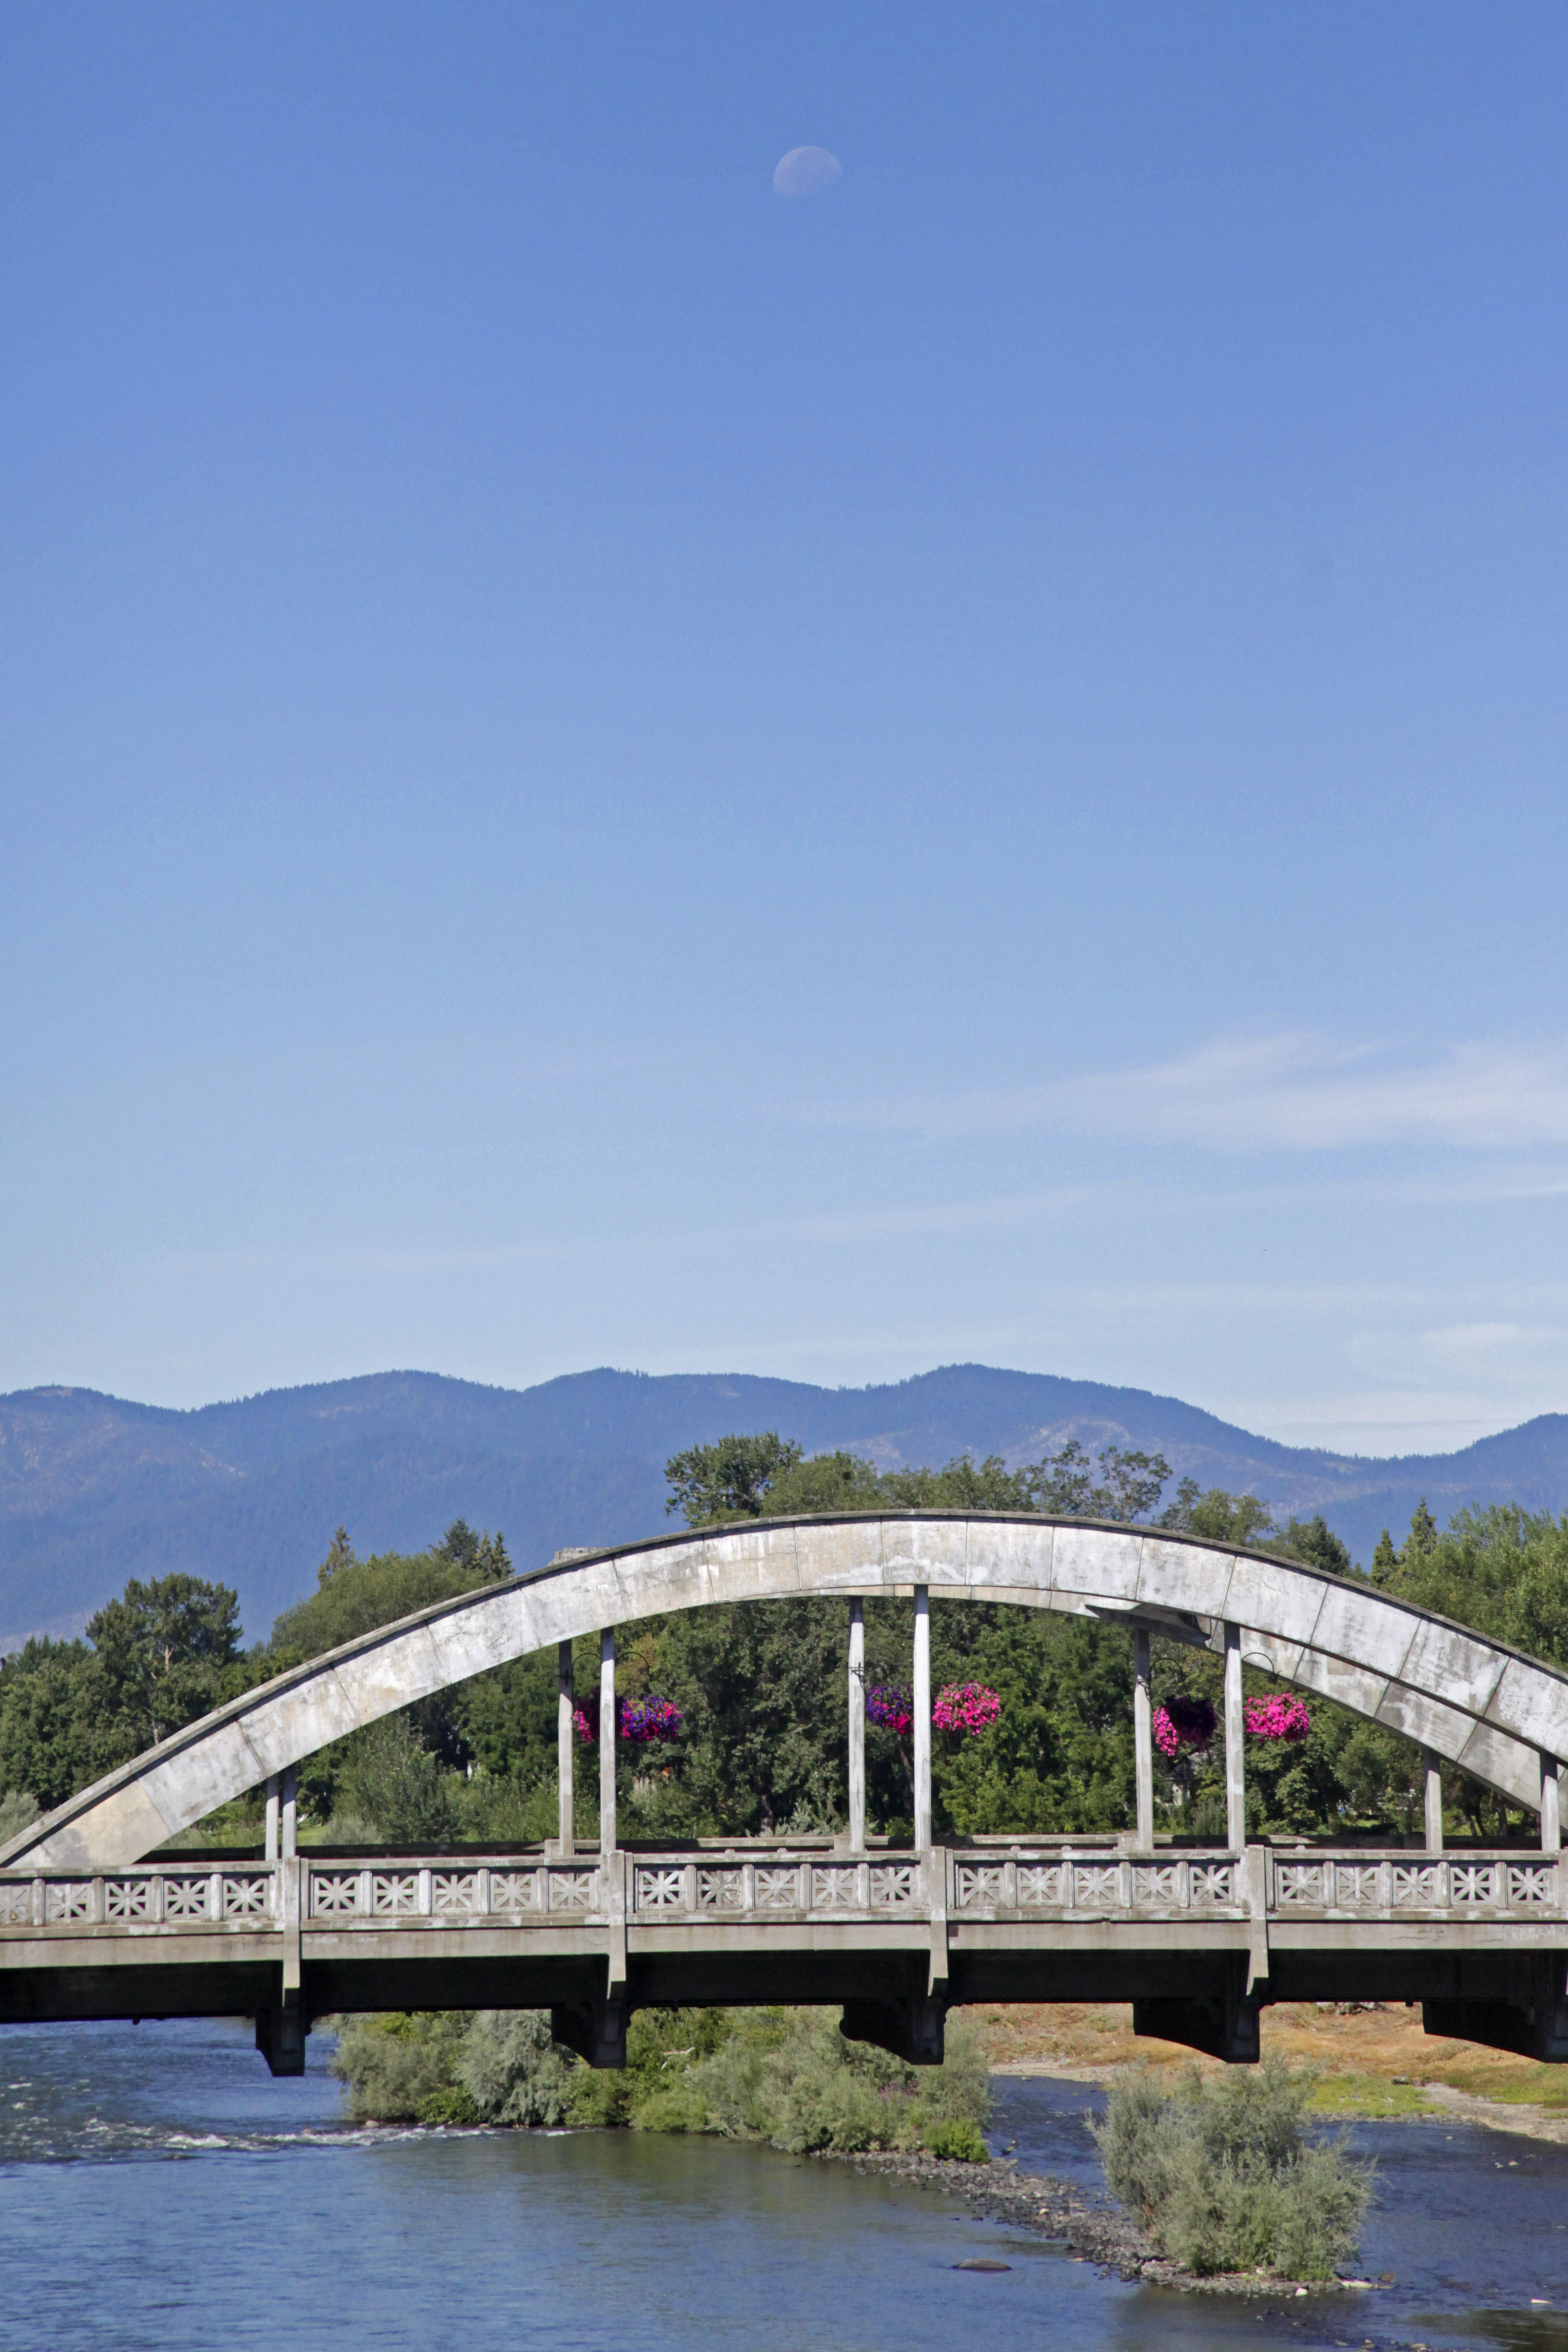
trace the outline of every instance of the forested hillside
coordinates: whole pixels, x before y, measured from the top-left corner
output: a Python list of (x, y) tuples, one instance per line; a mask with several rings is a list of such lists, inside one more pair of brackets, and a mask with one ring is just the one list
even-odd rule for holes
[(947, 1368), (897, 1384), (839, 1391), (742, 1376), (584, 1372), (518, 1393), (419, 1373), (389, 1373), (175, 1412), (68, 1389), (32, 1390), (0, 1401), (0, 1648), (37, 1629), (72, 1633), (132, 1576), (147, 1582), (175, 1571), (231, 1584), (252, 1637), (306, 1590), (338, 1524), (347, 1524), (360, 1554), (416, 1550), (458, 1515), (502, 1530), (520, 1566), (537, 1565), (563, 1545), (627, 1540), (664, 1523), (664, 1460), (732, 1430), (783, 1430), (810, 1452), (847, 1448), (884, 1471), (995, 1454), (1011, 1465), (1036, 1460), (1069, 1441), (1158, 1452), (1201, 1487), (1259, 1494), (1279, 1517), (1321, 1512), (1357, 1560), (1367, 1562), (1383, 1526), (1404, 1527), (1423, 1496), (1440, 1520), (1465, 1505), (1513, 1500), (1536, 1512), (1568, 1507), (1568, 1418), (1551, 1415), (1451, 1455), (1375, 1462), (1278, 1445), (1181, 1402), (1144, 1391), (971, 1365)]

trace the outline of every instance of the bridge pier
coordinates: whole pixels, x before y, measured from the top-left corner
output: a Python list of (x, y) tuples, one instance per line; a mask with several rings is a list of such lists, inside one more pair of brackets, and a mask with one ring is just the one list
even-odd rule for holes
[(551, 2031), (553, 2039), (583, 2059), (594, 2070), (613, 2070), (624, 2068), (626, 2057), (626, 2034), (633, 2006), (626, 1997), (553, 2004), (551, 2010)]
[[(1511, 2052), (1551, 2063), (1568, 2063), (1568, 1998), (1565, 1994), (1565, 1955), (1562, 1952), (1533, 1952), (1510, 1955), (1511, 1982), (1501, 1998), (1491, 1991), (1422, 2000), (1423, 2031), (1429, 2035), (1463, 2040)], [(1462, 1957), (1453, 1971), (1461, 1980), (1468, 1972)]]
[(305, 2045), (308, 2029), (302, 2011), (295, 2005), (258, 2011), (255, 2020), (256, 2047), (266, 2059), (271, 2074), (276, 2077), (300, 2076), (305, 2073)]
[(850, 1601), (847, 1678), (847, 1769), (848, 1851), (857, 1853), (864, 1853), (866, 1839), (865, 1696), (864, 1666), (864, 1601), (857, 1599)]
[(279, 1775), (268, 1775), (266, 1785), (265, 1838), (264, 1850), (265, 1859), (271, 1864), (279, 1858)]
[(1215, 1969), (1212, 1989), (1192, 1996), (1137, 1998), (1132, 2001), (1134, 2035), (1162, 2039), (1192, 2048), (1231, 2063), (1257, 2063), (1260, 2056), (1260, 2001), (1247, 1994), (1247, 1961), (1246, 1954), (1234, 1953), (1222, 1956)]
[(1543, 1752), (1541, 1760), (1542, 1780), (1540, 1814), (1540, 1840), (1542, 1852), (1555, 1853), (1561, 1850), (1562, 1841), (1560, 1804), (1561, 1801), (1559, 1759)]

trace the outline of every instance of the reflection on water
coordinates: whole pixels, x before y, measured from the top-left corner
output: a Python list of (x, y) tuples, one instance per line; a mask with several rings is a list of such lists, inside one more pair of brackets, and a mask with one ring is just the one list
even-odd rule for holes
[[(0, 2029), (0, 2342), (63, 2352), (225, 2347), (638, 2347), (742, 2346), (767, 2352), (944, 2348), (980, 2330), (989, 2352), (1054, 2346), (1073, 2352), (1151, 2352), (1153, 2347), (1471, 2345), (1568, 2352), (1568, 2150), (1431, 2120), (1362, 2126), (1355, 2140), (1379, 2158), (1382, 2194), (1363, 2251), (1365, 2269), (1398, 2281), (1377, 2294), (1244, 2305), (1133, 2288), (908, 2186), (730, 2144), (627, 2134), (374, 2133), (345, 2128), (319, 2036), (303, 2081), (274, 2082), (239, 2025), (184, 2023)], [(1097, 2095), (1073, 2084), (1001, 2083), (993, 2146), (1013, 2143), (1025, 2168), (1099, 2182), (1084, 2117)], [(1007, 2263), (1007, 2270), (954, 2270), (973, 2260)]]

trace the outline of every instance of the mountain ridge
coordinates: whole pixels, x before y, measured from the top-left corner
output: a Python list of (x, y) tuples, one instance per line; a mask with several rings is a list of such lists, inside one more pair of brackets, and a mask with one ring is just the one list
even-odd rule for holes
[(459, 1512), (478, 1525), (503, 1528), (519, 1566), (537, 1565), (564, 1543), (626, 1541), (665, 1526), (663, 1462), (672, 1451), (736, 1430), (776, 1427), (812, 1451), (844, 1445), (889, 1467), (997, 1452), (1012, 1462), (1035, 1458), (1075, 1436), (1092, 1450), (1108, 1443), (1165, 1454), (1176, 1475), (1260, 1494), (1278, 1514), (1321, 1512), (1363, 1560), (1385, 1524), (1398, 1535), (1422, 1496), (1441, 1520), (1465, 1502), (1519, 1501), (1533, 1510), (1568, 1508), (1568, 1414), (1548, 1413), (1447, 1454), (1368, 1456), (1289, 1446), (1151, 1391), (966, 1363), (940, 1367), (898, 1382), (840, 1390), (749, 1374), (647, 1374), (599, 1367), (516, 1391), (413, 1370), (366, 1374), (187, 1408), (157, 1407), (59, 1384), (0, 1396), (0, 1649), (36, 1631), (72, 1632), (128, 1578), (183, 1569), (236, 1583), (252, 1639), (307, 1589), (340, 1519), (361, 1550), (421, 1548)]

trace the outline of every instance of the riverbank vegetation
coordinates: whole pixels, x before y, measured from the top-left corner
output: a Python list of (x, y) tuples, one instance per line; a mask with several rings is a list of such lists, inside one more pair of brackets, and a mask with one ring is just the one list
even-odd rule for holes
[(984, 2160), (989, 2088), (984, 2047), (973, 2025), (954, 2021), (942, 2066), (917, 2070), (888, 2053), (844, 2039), (831, 2010), (641, 2010), (630, 2021), (625, 2070), (595, 2072), (553, 2042), (545, 2012), (405, 2013), (338, 2021), (332, 2070), (347, 2086), (350, 2111), (360, 2121), (558, 2126), (703, 2133), (761, 2140), (794, 2153), (921, 2149), (938, 2157)]
[(1373, 2168), (1352, 2158), (1341, 2135), (1310, 2137), (1305, 2122), (1312, 2079), (1268, 2057), (1258, 2066), (1203, 2076), (1196, 2068), (1184, 2068), (1173, 2090), (1146, 2068), (1132, 2069), (1113, 2083), (1104, 2116), (1092, 2126), (1110, 2192), (1143, 2223), (1161, 2252), (1199, 2276), (1260, 2269), (1291, 2280), (1326, 2279), (1355, 2249), (1373, 2187)]
[[(232, 1589), (184, 1574), (127, 1587), (76, 1642), (36, 1641), (0, 1665), (0, 1829), (11, 1833), (167, 1732), (252, 1685), (414, 1610), (510, 1575), (505, 1542), (457, 1521), (426, 1552), (359, 1558), (340, 1528), (310, 1595), (279, 1616), (267, 1642), (243, 1648)], [(619, 1690), (634, 1703), (656, 1694), (679, 1717), (678, 1735), (618, 1755), (621, 1834), (629, 1841), (834, 1831), (845, 1819), (847, 1612), (840, 1601), (800, 1599), (654, 1616), (620, 1631)], [(999, 1701), (993, 1720), (933, 1737), (933, 1801), (938, 1833), (1116, 1832), (1131, 1817), (1133, 1785), (1130, 1638), (1114, 1625), (951, 1596), (932, 1616), (933, 1680), (983, 1685)], [(1177, 1485), (1161, 1456), (1068, 1444), (1031, 1465), (988, 1460), (884, 1473), (844, 1452), (811, 1457), (773, 1433), (690, 1448), (669, 1460), (670, 1509), (696, 1527), (766, 1514), (925, 1507), (1087, 1515), (1266, 1546), (1341, 1575), (1360, 1573), (1321, 1517), (1277, 1524), (1259, 1498)], [(301, 1835), (307, 1843), (527, 1845), (555, 1831), (556, 1667), (552, 1651), (510, 1663), (329, 1746), (300, 1766)], [(1568, 1664), (1568, 1521), (1500, 1506), (1459, 1513), (1445, 1531), (1419, 1508), (1403, 1547), (1384, 1537), (1369, 1570), (1372, 1582)], [(1314, 1697), (1305, 1737), (1247, 1741), (1248, 1829), (1258, 1832), (1415, 1831), (1422, 1816), (1421, 1759), (1410, 1742)], [(1223, 1754), (1215, 1742), (1155, 1757), (1159, 1827), (1224, 1834)], [(911, 1829), (911, 1742), (895, 1724), (869, 1722), (866, 1739), (870, 1824), (895, 1839)], [(1205, 1653), (1155, 1642), (1155, 1697), (1187, 1720), (1218, 1705), (1221, 1666)], [(909, 1680), (913, 1603), (889, 1597), (866, 1603), (867, 1683), (900, 1686)], [(1533, 1824), (1457, 1771), (1446, 1776), (1453, 1825), (1490, 1839)], [(213, 1815), (195, 1842), (247, 1843), (259, 1833), (259, 1790)], [(596, 1835), (597, 1773), (577, 1773), (577, 1833)], [(577, 1644), (578, 1688), (596, 1687), (596, 1642)], [(1248, 1696), (1261, 1701), (1268, 1685), (1248, 1671)]]

